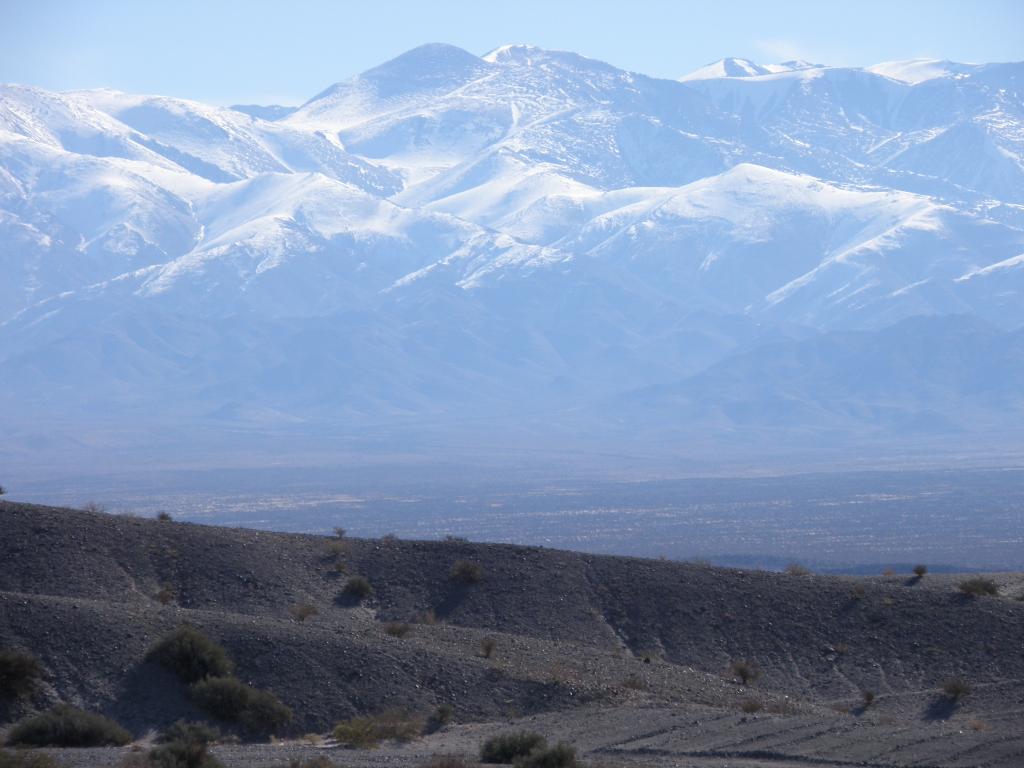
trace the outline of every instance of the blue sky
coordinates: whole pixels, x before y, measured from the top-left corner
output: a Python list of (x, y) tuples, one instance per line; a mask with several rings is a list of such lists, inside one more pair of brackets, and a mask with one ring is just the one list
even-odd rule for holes
[(806, 2), (802, 0), (699, 2), (517, 0), (503, 3), (426, 0), (419, 2), (296, 0), (275, 3), (264, 0), (0, 0), (0, 80), (60, 89), (107, 86), (127, 91), (168, 94), (217, 103), (299, 103), (329, 85), (425, 42), (448, 42), (479, 54), (505, 43), (527, 42), (549, 48), (567, 49), (654, 76), (675, 77), (723, 56), (740, 56), (763, 62), (802, 58), (835, 65), (867, 65), (890, 59), (932, 57), (968, 61), (1024, 60), (1024, 0), (858, 0), (854, 2)]

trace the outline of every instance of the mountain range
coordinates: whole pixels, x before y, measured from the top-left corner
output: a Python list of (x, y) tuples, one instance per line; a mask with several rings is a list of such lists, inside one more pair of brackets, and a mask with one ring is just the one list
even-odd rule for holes
[(218, 107), (181, 99), (98, 90), (55, 93), (19, 84), (0, 87), (0, 429), (8, 435), (0, 459), (87, 456), (161, 442), (168, 434), (217, 435), (221, 445), (245, 446), (253, 434), (316, 433), (328, 439), (375, 437), (377, 448), (414, 451), (455, 442), (483, 450), (507, 444), (601, 451), (633, 445), (673, 455), (715, 447), (770, 452), (778, 445), (856, 450), (894, 442), (994, 449), (1014, 444), (1024, 419), (1024, 63), (976, 64), (916, 59), (857, 68), (725, 59), (674, 80), (651, 78), (571, 53), (512, 44), (481, 57), (452, 46), (431, 43), (328, 88), (297, 108), (266, 105)]

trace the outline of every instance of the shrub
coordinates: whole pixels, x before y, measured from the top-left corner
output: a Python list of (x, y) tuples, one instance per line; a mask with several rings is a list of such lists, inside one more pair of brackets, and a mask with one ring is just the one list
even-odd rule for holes
[(302, 623), (308, 618), (314, 616), (319, 615), (319, 609), (313, 605), (308, 603), (300, 603), (289, 608), (289, 612), (295, 621)]
[(351, 748), (375, 748), (386, 740), (410, 741), (419, 737), (423, 729), (423, 724), (419, 719), (411, 717), (403, 711), (392, 709), (376, 715), (352, 718), (338, 723), (333, 730), (333, 736), (341, 745)]
[(93, 501), (90, 501), (82, 505), (81, 510), (88, 512), (97, 513), (102, 513), (106, 511), (105, 507)]
[(409, 624), (400, 622), (389, 622), (384, 625), (384, 633), (397, 638), (403, 638), (410, 632), (411, 628)]
[(913, 572), (918, 579), (923, 578), (923, 576), (927, 574), (928, 570), (927, 566), (922, 564), (914, 565)]
[(69, 747), (93, 747), (109, 745), (121, 746), (131, 741), (130, 733), (113, 721), (101, 715), (61, 704), (48, 711), (30, 716), (16, 724), (8, 734), (7, 743), (11, 745)]
[(945, 696), (954, 702), (958, 701), (971, 693), (971, 688), (968, 682), (962, 678), (958, 677), (954, 677), (946, 680), (942, 685), (942, 689)]
[(172, 522), (173, 518), (170, 513), (165, 511), (161, 511), (157, 513), (156, 519), (161, 522)]
[(959, 583), (959, 590), (963, 593), (971, 597), (990, 596), (997, 596), (999, 590), (998, 585), (991, 579), (983, 577), (972, 577)]
[(467, 560), (458, 560), (453, 565), (450, 575), (450, 579), (455, 582), (469, 585), (479, 583), (483, 577), (483, 567), (477, 563)]
[(60, 764), (47, 754), (41, 752), (20, 750), (10, 751), (0, 749), (0, 768), (60, 768)]
[(192, 683), (208, 677), (225, 677), (231, 674), (234, 666), (223, 647), (212, 641), (196, 628), (188, 624), (184, 624), (165, 636), (155, 644), (149, 652), (148, 656), (176, 674), (185, 682)]
[(347, 532), (345, 528), (341, 527), (334, 527), (333, 530), (335, 537), (339, 539), (344, 539)]
[(874, 703), (876, 695), (873, 691), (864, 689), (862, 692), (862, 705), (864, 710), (868, 709)]
[(811, 575), (812, 571), (806, 567), (798, 563), (790, 563), (784, 569), (786, 574), (793, 576), (804, 576)]
[(0, 698), (17, 698), (28, 695), (33, 692), (38, 685), (42, 676), (42, 667), (36, 658), (29, 653), (11, 648), (2, 648), (0, 652)]
[(167, 605), (174, 601), (176, 597), (174, 590), (169, 586), (164, 585), (156, 594), (155, 597), (157, 601), (164, 605)]
[(534, 751), (546, 749), (547, 743), (543, 736), (534, 732), (523, 731), (515, 733), (500, 734), (485, 741), (480, 750), (480, 756), (481, 762), (492, 764), (505, 764), (512, 763), (519, 758), (525, 758)]
[(215, 718), (240, 724), (249, 731), (274, 733), (292, 719), (292, 712), (271, 693), (253, 688), (233, 677), (210, 677), (191, 685), (191, 696), (199, 707)]
[(189, 722), (178, 720), (158, 735), (156, 739), (157, 743), (168, 743), (177, 741), (184, 742), (194, 742), (208, 744), (216, 742), (221, 736), (219, 730), (204, 723)]
[(740, 705), (740, 709), (744, 712), (749, 714), (759, 712), (762, 708), (762, 703), (754, 699), (747, 698), (743, 700)]
[(516, 768), (575, 768), (578, 764), (576, 760), (575, 749), (566, 743), (560, 743), (552, 747), (533, 751), (526, 756), (515, 761)]
[(368, 580), (361, 576), (352, 576), (346, 583), (342, 591), (344, 596), (360, 601), (367, 599), (373, 595), (373, 589)]
[(752, 682), (756, 681), (760, 676), (760, 671), (755, 663), (745, 660), (737, 660), (732, 663), (730, 667), (730, 673), (735, 678), (739, 678), (740, 682), (745, 686)]
[(223, 768), (222, 764), (208, 753), (208, 745), (221, 737), (219, 731), (202, 723), (188, 723), (180, 720), (159, 735), (156, 740), (162, 745), (153, 750), (147, 755), (146, 764), (158, 768)]
[(427, 609), (427, 610), (417, 613), (414, 619), (415, 623), (429, 625), (433, 625), (438, 623), (438, 619), (434, 610), (432, 609)]
[(497, 639), (491, 636), (482, 638), (480, 646), (482, 656), (488, 659), (492, 658), (497, 646)]
[(6, 489), (3, 487), (5, 486), (0, 485), (0, 496), (5, 495), (6, 493)]
[(453, 721), (454, 715), (454, 709), (450, 704), (444, 703), (437, 707), (427, 720), (426, 729), (427, 733), (433, 733), (443, 729)]

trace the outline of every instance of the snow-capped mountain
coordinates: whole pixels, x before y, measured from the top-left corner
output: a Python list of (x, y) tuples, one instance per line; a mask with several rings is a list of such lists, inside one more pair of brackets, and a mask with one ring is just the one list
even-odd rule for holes
[[(966, 430), (986, 406), (1012, 420), (1024, 401), (1005, 391), (961, 408), (970, 386), (941, 387), (894, 397), (873, 386), (846, 386), (850, 361), (921, 334), (937, 350), (966, 323), (986, 341), (965, 366), (1015, 372), (1024, 303), (1024, 65), (915, 60), (852, 70), (798, 61), (770, 64), (724, 58), (676, 81), (651, 78), (571, 53), (511, 44), (481, 56), (438, 43), (418, 48), (322, 92), (299, 107), (216, 107), (179, 99), (102, 90), (59, 93), (18, 85), (0, 86), (0, 428), (23, 436), (33, 423), (88, 424), (334, 424), (341, 431), (415, 422), (443, 432), (457, 424), (538, 424), (537, 440), (557, 423), (574, 424), (598, 444), (604, 427), (628, 431), (629, 424), (687, 425), (708, 440), (762, 419), (767, 430), (786, 426), (766, 412), (786, 401), (803, 428), (826, 410), (828, 434), (862, 434), (884, 410), (886, 428)], [(777, 353), (780, 360), (814, 359), (812, 379), (767, 360)], [(726, 395), (714, 419), (697, 418), (702, 406)], [(907, 376), (881, 375), (875, 380), (906, 389)], [(913, 364), (923, 377), (952, 370)], [(951, 355), (972, 347), (950, 342)]]

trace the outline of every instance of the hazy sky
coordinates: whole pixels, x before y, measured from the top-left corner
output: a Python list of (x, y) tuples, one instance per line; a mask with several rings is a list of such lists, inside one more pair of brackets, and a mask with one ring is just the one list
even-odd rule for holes
[(216, 103), (257, 102), (300, 103), (327, 86), (425, 42), (448, 42), (480, 55), (504, 43), (529, 42), (543, 47), (571, 50), (654, 76), (675, 77), (723, 56), (741, 56), (765, 63), (800, 57), (827, 64), (866, 65), (898, 58), (931, 57), (968, 61), (1024, 60), (1024, 0), (863, 0), (849, 1), (801, 0), (700, 2), (515, 0), (511, 2), (424, 0), (420, 2), (297, 0), (274, 2), (263, 0), (0, 0), (0, 80), (60, 89), (106, 86), (128, 91), (168, 94)]

